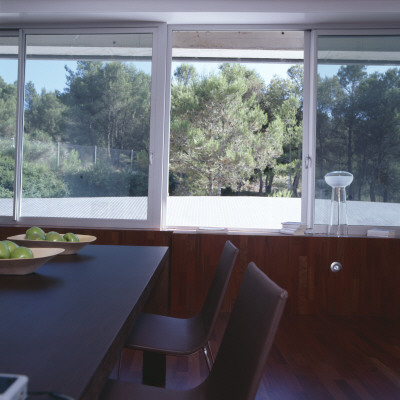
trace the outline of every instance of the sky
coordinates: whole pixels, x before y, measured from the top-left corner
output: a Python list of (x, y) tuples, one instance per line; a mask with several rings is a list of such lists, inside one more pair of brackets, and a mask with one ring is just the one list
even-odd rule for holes
[[(76, 65), (76, 61), (56, 60), (51, 61), (51, 68), (49, 68), (49, 62), (45, 60), (28, 60), (26, 68), (26, 82), (33, 81), (35, 88), (39, 93), (44, 87), (47, 92), (56, 90), (63, 91), (66, 87), (66, 73), (65, 66), (75, 71)], [(244, 63), (250, 69), (254, 69), (264, 80), (267, 84), (275, 76), (283, 78), (287, 78), (287, 70), (293, 64), (275, 63), (265, 64), (257, 62), (258, 63)], [(14, 83), (17, 79), (17, 60), (4, 60), (0, 59), (0, 76), (8, 83)], [(217, 70), (219, 63), (207, 62), (194, 64), (200, 73), (208, 74)], [(321, 76), (332, 76), (337, 73), (340, 65), (325, 65), (319, 67), (318, 71)], [(141, 63), (135, 63), (135, 67), (148, 73), (150, 72), (150, 62), (143, 62)], [(381, 72), (385, 71), (389, 67), (367, 67), (368, 73), (377, 70)], [(182, 63), (172, 62), (172, 72), (174, 72), (177, 65)]]
[[(294, 64), (276, 63), (271, 63), (267, 65), (259, 62), (253, 63), (242, 63), (249, 69), (254, 69), (263, 79), (267, 84), (275, 76), (283, 78), (287, 78), (287, 70)], [(198, 71), (198, 72), (206, 74), (206, 75), (217, 70), (218, 66), (222, 63), (205, 62), (203, 63), (187, 63), (194, 65)], [(181, 64), (181, 62), (172, 62), (172, 74), (177, 66)]]
[[(63, 91), (66, 86), (66, 77), (67, 73), (64, 66), (74, 70), (76, 65), (76, 61), (58, 61), (52, 60), (50, 69), (48, 61), (36, 60), (32, 61), (28, 59), (26, 69), (26, 82), (32, 81), (35, 87), (38, 92), (45, 88), (47, 92), (56, 90)], [(266, 82), (270, 81), (272, 77), (276, 75), (285, 78), (287, 77), (286, 71), (292, 64), (271, 64), (267, 67), (261, 63), (245, 64), (250, 68), (256, 70)], [(0, 76), (8, 83), (14, 83), (17, 79), (17, 60), (0, 60)], [(216, 70), (219, 64), (210, 62), (199, 65), (199, 72), (207, 74)], [(150, 72), (148, 67), (136, 63), (136, 67), (146, 72)], [(173, 63), (172, 68), (173, 72), (180, 63)]]
[[(65, 66), (72, 70), (76, 70), (76, 61), (56, 60), (51, 60), (51, 68), (49, 68), (49, 62), (45, 60), (28, 60), (26, 64), (25, 78), (26, 82), (33, 81), (35, 88), (39, 93), (44, 87), (47, 92), (56, 90), (63, 91), (66, 87), (66, 81), (67, 71), (65, 70)], [(0, 60), (0, 76), (8, 83), (14, 83), (17, 79), (17, 60)], [(143, 63), (136, 63), (136, 67), (149, 73), (149, 68), (146, 68), (144, 61)], [(146, 64), (150, 64), (147, 61)]]

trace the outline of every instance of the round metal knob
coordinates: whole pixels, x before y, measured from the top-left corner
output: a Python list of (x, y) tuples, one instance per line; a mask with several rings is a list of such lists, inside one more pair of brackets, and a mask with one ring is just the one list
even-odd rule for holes
[(339, 262), (333, 262), (330, 267), (331, 271), (334, 272), (339, 272), (342, 268), (342, 264)]

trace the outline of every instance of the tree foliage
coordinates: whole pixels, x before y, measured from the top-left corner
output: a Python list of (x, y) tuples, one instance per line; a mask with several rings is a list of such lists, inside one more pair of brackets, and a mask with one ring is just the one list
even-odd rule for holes
[(267, 86), (262, 102), (262, 106), (264, 110), (269, 116), (270, 123), (269, 128), (274, 129), (279, 128), (281, 132), (282, 150), (281, 154), (276, 154), (273, 166), (267, 164), (264, 170), (265, 176), (265, 190), (268, 195), (279, 195), (284, 194), (285, 196), (296, 197), (300, 197), (301, 175), (302, 143), (302, 126), (303, 100), (302, 96), (303, 86), (303, 69), (301, 65), (294, 65), (287, 70), (287, 78), (274, 77)]
[[(148, 156), (150, 113), (150, 76), (130, 65), (118, 62), (101, 62), (83, 61), (77, 63), (77, 71), (67, 70), (67, 88), (61, 93), (57, 91), (47, 93), (45, 89), (38, 93), (32, 82), (27, 82), (25, 89), (23, 193), (27, 196), (46, 197), (56, 197), (79, 196), (84, 191), (87, 196), (120, 195), (140, 195), (147, 194), (147, 165), (144, 161)], [(15, 134), (16, 118), (16, 84), (7, 84), (0, 77), (0, 138), (13, 138)], [(0, 166), (0, 184), (2, 188), (0, 196), (11, 197), (13, 189), (13, 171), (8, 167)], [(1, 157), (14, 156), (11, 140), (9, 144), (1, 149)], [(60, 145), (68, 144), (72, 148), (68, 151), (65, 146), (60, 149)], [(103, 158), (102, 148), (106, 148), (106, 154)], [(93, 157), (97, 148), (99, 155)], [(85, 188), (79, 187), (78, 182)], [(86, 178), (83, 183), (82, 176)]]
[(201, 76), (187, 65), (180, 66), (175, 73), (176, 78), (172, 87), (170, 144), (171, 142), (170, 159), (171, 171), (181, 180), (174, 194), (207, 195), (221, 195), (223, 188), (230, 187), (239, 192), (256, 170), (260, 171), (273, 162), (274, 156), (281, 151), (280, 132), (276, 129), (265, 130), (268, 118), (261, 108), (259, 101), (263, 94), (264, 85), (262, 80), (253, 72), (238, 64), (223, 64), (216, 73)]
[(148, 147), (150, 120), (150, 75), (137, 70), (133, 66), (117, 62), (87, 62), (79, 61), (75, 72), (67, 68), (67, 90), (62, 97), (63, 102), (68, 106), (66, 133), (69, 139), (76, 143), (94, 145), (106, 147), (110, 153), (111, 148), (127, 149), (133, 148), (139, 151)]
[(25, 133), (29, 139), (34, 139), (42, 141), (60, 141), (65, 128), (65, 117), (66, 107), (60, 100), (58, 92), (47, 92), (44, 88), (39, 95), (32, 82), (27, 82), (25, 89), (25, 104), (24, 127)]
[(15, 84), (7, 84), (0, 75), (0, 137), (6, 137), (11, 138), (15, 136), (16, 122), (16, 114), (17, 92), (17, 88)]
[[(266, 84), (255, 71), (240, 64), (221, 64), (215, 73), (201, 74), (192, 65), (182, 64), (175, 70), (171, 90), (170, 156), (170, 195), (202, 195), (245, 194), (301, 197), (303, 85), (303, 67), (295, 64), (287, 72), (287, 78), (275, 77)], [(66, 69), (67, 81), (63, 92), (37, 91), (32, 82), (26, 83), (25, 100), (23, 192), (25, 196), (52, 197), (79, 196), (147, 196), (150, 114), (150, 75), (137, 69), (131, 64), (116, 62), (79, 61), (75, 70)], [(368, 73), (365, 65), (342, 65), (336, 75), (317, 78), (317, 156), (316, 167), (317, 189), (325, 174), (333, 170), (347, 170), (356, 176), (349, 190), (350, 199), (400, 202), (400, 183), (397, 178), (400, 171), (400, 70), (392, 67), (385, 72)], [(13, 187), (17, 88), (15, 83), (6, 83), (0, 76), (0, 197), (12, 197)], [(328, 195), (321, 192), (316, 190), (318, 196)]]
[(398, 68), (392, 68), (382, 73), (367, 74), (365, 66), (359, 65), (341, 66), (337, 75), (331, 78), (320, 79), (318, 83), (317, 138), (317, 168), (316, 173), (317, 179), (322, 180), (325, 173), (334, 170), (346, 170), (354, 174), (354, 180), (349, 189), (349, 198), (356, 200), (396, 202), (400, 202), (400, 184), (397, 178), (400, 167), (398, 162), (400, 149), (400, 116), (399, 112), (400, 88), (400, 73)]

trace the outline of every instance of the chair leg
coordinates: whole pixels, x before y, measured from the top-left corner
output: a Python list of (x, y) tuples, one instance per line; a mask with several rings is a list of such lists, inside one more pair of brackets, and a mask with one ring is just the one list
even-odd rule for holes
[(213, 352), (209, 341), (208, 343), (208, 347), (211, 360), (212, 364), (214, 364), (215, 358), (213, 354)]
[(166, 381), (166, 354), (146, 351), (143, 351), (142, 376), (142, 383), (146, 385), (156, 386), (161, 387), (165, 387)]
[(210, 373), (214, 362), (214, 359), (210, 344), (208, 341), (207, 343), (203, 348), (203, 350), (207, 364), (209, 371)]
[(121, 367), (122, 361), (122, 349), (119, 354), (118, 362), (117, 379), (118, 380), (120, 380)]

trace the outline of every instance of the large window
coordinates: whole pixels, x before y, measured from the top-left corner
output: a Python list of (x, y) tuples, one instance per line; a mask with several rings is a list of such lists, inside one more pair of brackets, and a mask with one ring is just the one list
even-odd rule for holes
[(317, 129), (316, 134), (315, 205), (315, 224), (329, 224), (329, 217), (331, 189), (324, 180), (325, 174), (332, 171), (347, 171), (353, 174), (354, 180), (347, 188), (347, 210), (349, 226), (400, 226), (400, 116), (400, 35), (344, 34), (342, 35), (322, 35), (318, 37)]
[(105, 29), (28, 29), (0, 31), (0, 223), (142, 228), (202, 228), (256, 231), (280, 228), (284, 221), (304, 221), (312, 233), (326, 233), (330, 218), (331, 190), (324, 178), (330, 171), (344, 171), (354, 174), (354, 181), (346, 188), (349, 233), (363, 234), (368, 227), (400, 227), (400, 187), (400, 33), (391, 31), (312, 31), (270, 30), (259, 27), (210, 27), (166, 26), (162, 24), (144, 24), (135, 28)]
[[(18, 136), (23, 138), (23, 144), (15, 151), (22, 161), (21, 184), (15, 186), (15, 191), (20, 193), (19, 202), (14, 218), (19, 221), (60, 220), (66, 224), (83, 224), (133, 226), (160, 226), (161, 203), (160, 198), (161, 177), (153, 173), (155, 165), (160, 170), (162, 155), (163, 131), (158, 129), (159, 139), (155, 137), (156, 125), (163, 127), (163, 116), (164, 82), (154, 76), (156, 69), (154, 65), (157, 34), (155, 29), (133, 29), (114, 31), (25, 31), (19, 44), (23, 66), (24, 90), (24, 107), (20, 111), (19, 119), (23, 121), (23, 137), (21, 131)], [(4, 68), (6, 90), (16, 89), (17, 64), (8, 63)], [(5, 186), (4, 177), (0, 176), (0, 200), (6, 206), (13, 193)], [(12, 149), (13, 130), (2, 124), (0, 140), (9, 141), (8, 148)], [(10, 119), (16, 115), (15, 102), (13, 97), (3, 117), (10, 125)], [(156, 95), (156, 83), (161, 87), (160, 94)], [(12, 167), (14, 158), (13, 153), (9, 159)], [(9, 71), (13, 71), (16, 77), (10, 77)], [(8, 151), (6, 146), (2, 146), (2, 151)]]
[(185, 226), (213, 228), (270, 229), (280, 228), (283, 221), (301, 219), (302, 173), (302, 136), (304, 33), (293, 31), (201, 31), (173, 30), (172, 37), (169, 191), (166, 226)]

